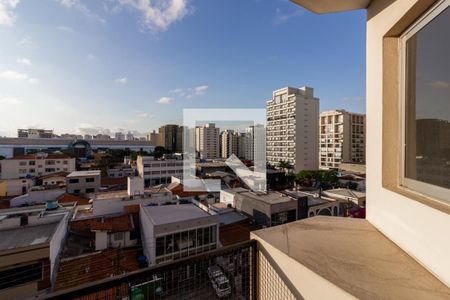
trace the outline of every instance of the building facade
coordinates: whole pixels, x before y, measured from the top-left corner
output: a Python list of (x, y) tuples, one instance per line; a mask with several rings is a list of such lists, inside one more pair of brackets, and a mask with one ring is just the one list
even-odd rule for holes
[(200, 208), (192, 204), (183, 204), (181, 205), (149, 206), (141, 206), (140, 211), (141, 228), (142, 230), (141, 234), (144, 252), (148, 259), (150, 264), (158, 264), (167, 261), (175, 260), (209, 251), (215, 249), (219, 246), (219, 219), (217, 215), (211, 215)]
[(52, 138), (54, 137), (54, 133), (53, 130), (39, 129), (18, 129), (17, 132), (17, 137), (20, 138)]
[(183, 150), (183, 126), (169, 124), (163, 126), (159, 128), (158, 141), (157, 145), (164, 147), (168, 151), (174, 153), (181, 153)]
[(31, 177), (37, 177), (58, 172), (70, 172), (75, 171), (76, 166), (75, 163), (75, 158), (61, 154), (57, 154), (37, 153), (37, 154), (18, 156), (14, 158), (5, 159), (0, 161), (0, 179), (13, 179)]
[(296, 172), (303, 170), (313, 170), (318, 168), (318, 138), (319, 130), (318, 126), (319, 110), (319, 98), (314, 97), (314, 90), (310, 87), (295, 88), (291, 87), (287, 87), (274, 91), (272, 99), (267, 102), (266, 156), (267, 162), (276, 167), (280, 161), (288, 162), (293, 166)]
[(76, 171), (69, 174), (66, 178), (66, 184), (67, 192), (71, 194), (80, 194), (84, 195), (97, 192), (99, 191), (101, 184), (101, 170), (94, 170), (92, 171)]
[(202, 126), (197, 126), (195, 129), (196, 147), (196, 151), (198, 152), (200, 159), (212, 159), (220, 157), (220, 147), (219, 136), (220, 128), (216, 127), (214, 123), (209, 123)]
[(144, 178), (145, 186), (152, 186), (160, 184), (171, 183), (171, 176), (182, 175), (183, 171), (183, 161), (174, 159), (166, 160), (156, 160), (151, 156), (138, 156), (136, 164), (137, 171), (140, 177)]
[(366, 126), (365, 128), (366, 119), (365, 115), (361, 114), (348, 112), (344, 110), (323, 111), (320, 115), (320, 147), (319, 154), (320, 168), (338, 168), (340, 164), (344, 162), (355, 163), (365, 163), (365, 140)]

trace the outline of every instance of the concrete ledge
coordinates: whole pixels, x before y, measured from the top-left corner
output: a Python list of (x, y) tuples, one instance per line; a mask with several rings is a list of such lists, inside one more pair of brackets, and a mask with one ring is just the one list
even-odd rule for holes
[[(315, 289), (322, 289), (323, 293), (327, 290), (336, 292), (336, 288), (357, 298), (364, 299), (450, 299), (450, 289), (401, 249), (383, 235), (365, 219), (357, 219), (320, 216), (252, 232), (251, 237), (259, 241), (258, 246), (265, 256), (271, 255), (283, 278), (288, 278), (299, 294), (306, 298), (315, 294), (301, 283), (305, 280), (312, 281), (307, 272), (298, 272), (305, 268), (317, 275), (320, 280), (316, 280)], [(283, 255), (288, 257), (292, 264), (278, 264), (277, 260), (283, 262)]]

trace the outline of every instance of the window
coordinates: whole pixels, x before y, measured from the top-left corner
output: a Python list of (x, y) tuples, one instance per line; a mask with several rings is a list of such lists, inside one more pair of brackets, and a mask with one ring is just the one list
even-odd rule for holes
[(164, 242), (164, 237), (159, 237), (157, 238), (156, 239), (156, 256), (159, 256), (164, 255), (164, 247), (165, 249)]
[(450, 192), (450, 36), (447, 31), (450, 26), (450, 0), (445, 0), (431, 10), (402, 35), (402, 88), (403, 140), (402, 158), (403, 168), (402, 185), (407, 188), (440, 200), (447, 200)]
[(79, 183), (79, 179), (69, 179), (69, 183), (72, 184), (74, 184)]
[(42, 263), (35, 263), (33, 264), (27, 265), (14, 268), (6, 270), (0, 271), (0, 278), (3, 278), (0, 282), (0, 290), (24, 284), (29, 282), (42, 280)]
[(95, 192), (95, 188), (86, 188), (86, 193), (94, 193)]
[(29, 165), (32, 166), (36, 165), (35, 164), (35, 161), (29, 161)]
[(95, 182), (95, 178), (86, 178), (85, 181), (87, 183)]
[(20, 161), (19, 164), (21, 166), (26, 166), (27, 164), (27, 162), (25, 161)]
[(118, 232), (113, 234), (115, 242), (116, 241), (120, 241), (124, 240), (124, 233), (122, 232)]

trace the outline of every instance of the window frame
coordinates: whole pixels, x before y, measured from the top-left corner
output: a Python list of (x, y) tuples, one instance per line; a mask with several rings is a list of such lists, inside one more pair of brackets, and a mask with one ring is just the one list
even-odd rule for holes
[(400, 161), (400, 186), (409, 191), (425, 196), (432, 197), (433, 199), (446, 204), (450, 204), (450, 200), (448, 197), (450, 190), (446, 188), (406, 177), (406, 122), (406, 109), (407, 101), (406, 97), (407, 93), (406, 89), (407, 73), (407, 51), (406, 44), (409, 39), (429, 24), (446, 9), (450, 9), (450, 0), (440, 0), (428, 10), (425, 12), (402, 33), (399, 38), (400, 48), (400, 62), (399, 66), (400, 84), (399, 88), (400, 108)]

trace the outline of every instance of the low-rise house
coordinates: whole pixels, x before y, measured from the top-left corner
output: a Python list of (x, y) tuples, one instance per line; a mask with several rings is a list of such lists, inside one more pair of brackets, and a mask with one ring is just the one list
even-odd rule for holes
[(56, 273), (59, 258), (59, 254), (67, 233), (67, 226), (70, 210), (65, 207), (61, 207), (53, 204), (31, 208), (23, 208), (5, 209), (0, 212), (0, 279), (0, 299), (12, 299), (32, 297), (40, 293), (45, 293), (50, 289)]
[(298, 220), (302, 219), (321, 215), (330, 216), (341, 216), (341, 202), (335, 199), (334, 199), (320, 195), (320, 191), (312, 192), (296, 191), (288, 190), (284, 192), (290, 196), (298, 200)]
[(321, 193), (325, 196), (334, 199), (344, 201), (350, 201), (361, 207), (365, 207), (366, 203), (366, 194), (363, 192), (340, 188), (338, 189), (325, 190)]
[(99, 191), (101, 184), (101, 170), (93, 170), (91, 171), (76, 171), (69, 174), (66, 178), (66, 182), (67, 192), (71, 194), (79, 194), (84, 195), (97, 192)]
[(75, 232), (86, 233), (91, 233), (94, 235), (95, 245), (95, 251), (111, 248), (122, 248), (135, 246), (137, 242), (137, 237), (135, 233), (135, 225), (131, 214), (120, 214), (122, 215), (107, 216), (88, 218), (79, 218), (75, 215), (70, 225), (71, 230)]
[(162, 184), (171, 183), (171, 177), (177, 175), (181, 175), (183, 172), (183, 161), (175, 159), (163, 160), (156, 160), (151, 156), (138, 156), (136, 164), (137, 170), (140, 177), (144, 178), (145, 185), (146, 187), (151, 186)]
[(36, 153), (37, 154), (24, 155), (6, 159), (0, 161), (0, 168), (1, 172), (0, 177), (2, 179), (12, 179), (32, 177), (37, 177), (50, 174), (61, 171), (66, 172), (72, 172), (76, 170), (75, 161), (76, 159), (64, 154), (58, 154)]
[(134, 207), (141, 205), (159, 205), (176, 203), (177, 201), (169, 190), (163, 187), (157, 188), (152, 188), (144, 189), (142, 178), (137, 176), (135, 177), (128, 177), (128, 189), (126, 190), (102, 192), (97, 193), (92, 196), (92, 210), (94, 216), (123, 213), (127, 208)]
[(24, 194), (26, 194), (34, 184), (33, 180), (29, 179), (9, 179), (7, 180), (0, 180), (0, 196), (7, 197), (12, 196), (16, 196)]
[(71, 173), (62, 171), (63, 172), (58, 172), (45, 175), (39, 177), (38, 180), (42, 181), (42, 185), (60, 185), (58, 186), (66, 185), (66, 177)]
[(297, 220), (297, 216), (298, 204), (295, 198), (289, 196), (278, 192), (269, 191), (266, 193), (258, 193), (239, 188), (240, 189), (235, 189), (225, 190), (221, 195), (221, 199), (226, 203), (233, 203), (237, 211), (243, 212), (252, 217), (256, 225), (262, 227), (269, 227)]
[(192, 204), (180, 204), (178, 205), (154, 206), (141, 206), (140, 212), (141, 232), (141, 236), (144, 250), (144, 254), (147, 258), (150, 264), (158, 264), (164, 262), (178, 259), (215, 249), (219, 246), (219, 220), (217, 215), (212, 215)]

